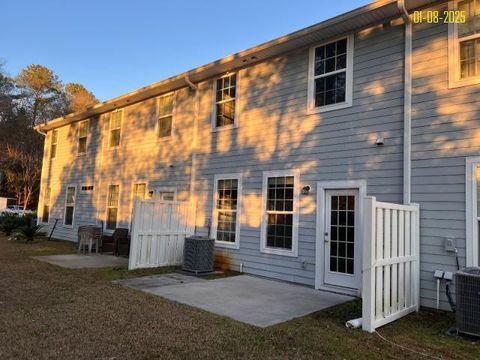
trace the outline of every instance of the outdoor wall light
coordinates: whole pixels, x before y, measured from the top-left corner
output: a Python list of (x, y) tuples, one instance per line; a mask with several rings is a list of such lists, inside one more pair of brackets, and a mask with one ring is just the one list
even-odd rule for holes
[(307, 185), (303, 187), (301, 191), (302, 195), (308, 195), (311, 189), (312, 188), (308, 185)]
[(376, 144), (378, 146), (383, 146), (385, 142), (384, 138), (382, 137), (378, 138), (377, 137)]

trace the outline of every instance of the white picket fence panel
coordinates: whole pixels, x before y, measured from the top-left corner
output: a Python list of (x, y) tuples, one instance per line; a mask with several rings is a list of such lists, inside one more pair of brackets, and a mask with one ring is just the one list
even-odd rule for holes
[(419, 237), (420, 213), (418, 204), (406, 205), (378, 202), (375, 197), (366, 197), (364, 204), (364, 216), (365, 221), (364, 232), (363, 282), (362, 291), (362, 329), (371, 332), (377, 328), (400, 318), (419, 309), (420, 277), (419, 261), (420, 257)]
[(132, 222), (131, 239), (129, 262), (129, 269), (181, 265), (183, 261), (183, 252), (184, 240), (186, 236), (194, 235), (195, 213), (196, 208), (193, 202), (187, 202), (167, 201), (156, 199), (140, 200), (138, 199), (135, 203)]

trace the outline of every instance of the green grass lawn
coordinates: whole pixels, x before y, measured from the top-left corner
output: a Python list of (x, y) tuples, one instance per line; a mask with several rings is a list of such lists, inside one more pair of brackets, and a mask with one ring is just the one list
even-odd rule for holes
[(344, 321), (361, 316), (361, 304), (358, 300), (264, 329), (258, 328), (112, 283), (113, 279), (147, 275), (175, 270), (171, 268), (139, 270), (132, 273), (123, 268), (76, 270), (65, 269), (32, 259), (33, 255), (62, 254), (75, 252), (74, 246), (67, 242), (39, 240), (33, 243), (12, 242), (0, 235), (0, 359), (153, 359), (157, 358), (260, 359), (326, 358), (331, 359), (404, 359), (432, 358), (449, 359), (480, 359), (480, 343), (459, 337), (447, 337), (444, 332), (454, 323), (453, 314), (426, 309), (379, 329), (379, 333), (390, 342), (385, 341), (378, 335), (345, 328)]

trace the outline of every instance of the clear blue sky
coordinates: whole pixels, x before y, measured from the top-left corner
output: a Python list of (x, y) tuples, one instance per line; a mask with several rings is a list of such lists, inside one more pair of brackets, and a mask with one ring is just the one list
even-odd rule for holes
[(64, 82), (78, 82), (83, 84), (101, 100), (105, 100), (269, 40), (313, 24), (371, 2), (364, 0), (260, 0), (252, 1), (180, 0), (171, 1), (155, 0), (80, 0), (76, 1), (54, 0), (33, 1), (2, 1), (2, 30), (0, 34), (0, 58), (6, 61), (5, 68), (10, 75), (16, 75), (20, 69), (31, 63), (43, 64), (56, 72)]

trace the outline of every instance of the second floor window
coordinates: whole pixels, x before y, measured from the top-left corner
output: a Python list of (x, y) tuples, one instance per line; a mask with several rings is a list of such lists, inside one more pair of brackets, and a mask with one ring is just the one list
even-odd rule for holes
[(123, 110), (119, 110), (111, 113), (110, 115), (109, 138), (109, 146), (110, 148), (114, 148), (120, 146), (121, 131), (121, 127), (123, 114)]
[(163, 138), (171, 136), (172, 132), (173, 112), (174, 94), (170, 93), (159, 97), (158, 102), (158, 134), (159, 138)]
[(235, 124), (236, 93), (237, 81), (237, 74), (229, 74), (216, 80), (215, 87), (215, 107), (214, 111), (215, 117), (214, 122), (216, 128), (224, 126), (230, 126)]
[(310, 110), (331, 110), (351, 105), (351, 86), (352, 79), (351, 72), (353, 65), (353, 45), (353, 37), (349, 37), (315, 47), (311, 49), (309, 87), (309, 106)]
[(51, 138), (50, 154), (50, 158), (53, 159), (56, 157), (57, 150), (58, 136), (58, 129), (56, 129), (52, 131)]
[(465, 23), (459, 23), (458, 26), (458, 38), (457, 38), (459, 50), (460, 79), (463, 79), (473, 77), (480, 75), (480, 0), (467, 0), (458, 2), (458, 10), (465, 12)]
[(86, 120), (80, 122), (78, 128), (78, 153), (79, 155), (83, 154), (86, 154), (87, 150), (87, 144), (88, 134), (89, 122), (90, 121)]

